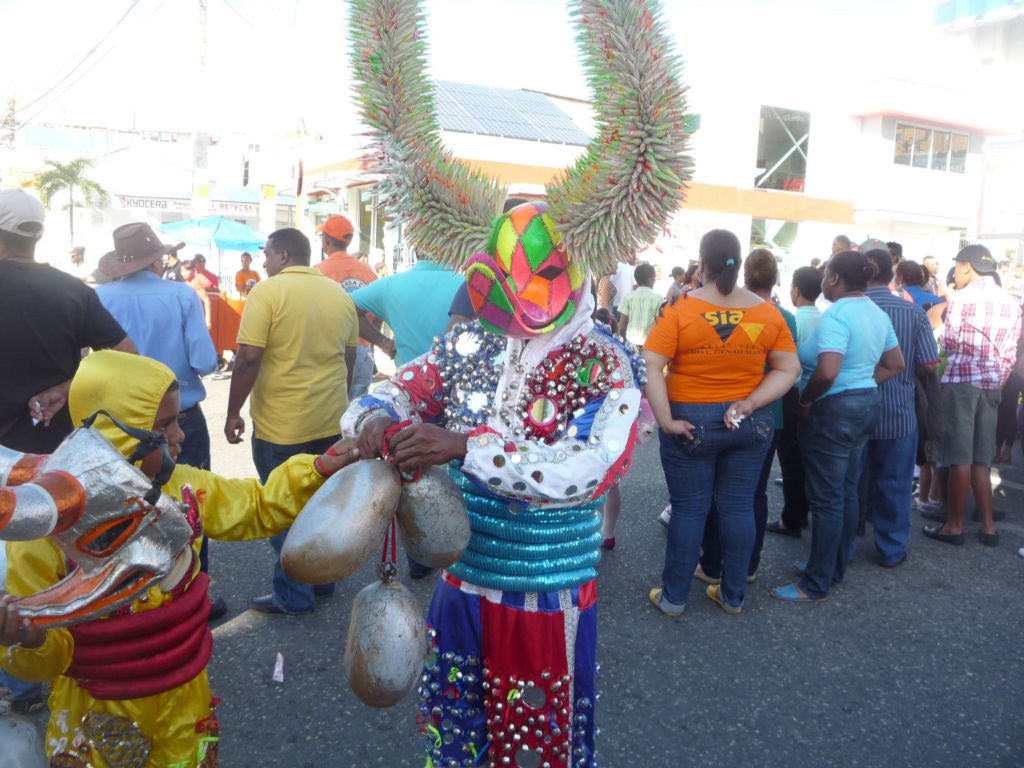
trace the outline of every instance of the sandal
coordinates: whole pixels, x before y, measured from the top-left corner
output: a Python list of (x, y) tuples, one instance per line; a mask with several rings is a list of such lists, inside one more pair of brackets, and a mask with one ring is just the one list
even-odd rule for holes
[(786, 586), (774, 588), (771, 592), (772, 596), (778, 599), (789, 602), (808, 603), (818, 603), (826, 601), (827, 597), (814, 598), (807, 595), (794, 583)]
[(702, 568), (699, 562), (695, 569), (694, 576), (695, 578), (709, 585), (717, 585), (721, 583), (721, 578), (710, 577)]
[(681, 616), (683, 612), (683, 609), (676, 612), (666, 610), (662, 604), (662, 588), (652, 588), (649, 593), (649, 600), (658, 610), (667, 616), (675, 618)]
[(719, 584), (709, 584), (706, 589), (706, 596), (716, 603), (728, 614), (733, 615), (741, 614), (742, 606), (733, 606), (725, 603), (722, 598)]
[[(806, 572), (807, 563), (803, 561), (798, 561), (794, 564), (796, 571), (802, 575)], [(842, 581), (831, 581), (831, 587), (833, 589), (842, 585)]]

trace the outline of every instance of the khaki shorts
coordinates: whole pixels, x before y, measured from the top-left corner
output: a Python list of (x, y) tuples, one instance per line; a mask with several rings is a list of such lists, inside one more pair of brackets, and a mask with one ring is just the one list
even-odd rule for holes
[(983, 390), (969, 383), (960, 382), (941, 385), (942, 409), (945, 421), (943, 432), (936, 458), (939, 462), (952, 466), (976, 463), (991, 464), (996, 452), (996, 434), (998, 406), (1000, 401), (1001, 390)]

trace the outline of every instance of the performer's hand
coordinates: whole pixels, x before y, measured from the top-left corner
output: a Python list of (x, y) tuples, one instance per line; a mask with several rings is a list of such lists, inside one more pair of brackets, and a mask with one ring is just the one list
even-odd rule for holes
[(229, 414), (226, 419), (225, 424), (224, 431), (227, 441), (231, 444), (237, 444), (242, 442), (242, 436), (245, 431), (245, 421), (239, 414)]
[(417, 424), (404, 429), (389, 438), (389, 446), (392, 460), (403, 470), (409, 470), (429, 465), (444, 464), (452, 459), (465, 459), (467, 444), (467, 435), (450, 431), (432, 424)]
[(396, 355), (396, 345), (394, 341), (389, 339), (380, 345), (380, 348), (389, 358), (394, 359)]
[(360, 459), (360, 452), (356, 440), (351, 438), (339, 440), (325, 453), (319, 457), (320, 464), (328, 476)]
[(388, 416), (377, 416), (371, 418), (363, 424), (357, 439), (357, 444), (359, 451), (359, 458), (364, 459), (381, 458), (384, 434), (395, 422)]
[(29, 619), (21, 618), (17, 608), (13, 603), (16, 597), (0, 590), (0, 645), (9, 646), (19, 645), (28, 648), (36, 648), (42, 645), (45, 639), (45, 630), (34, 626)]

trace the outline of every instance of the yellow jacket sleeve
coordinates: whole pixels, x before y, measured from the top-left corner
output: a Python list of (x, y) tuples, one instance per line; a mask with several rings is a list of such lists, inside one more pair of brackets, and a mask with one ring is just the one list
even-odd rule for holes
[(187, 466), (177, 466), (164, 490), (177, 498), (182, 499), (181, 488), (186, 485), (190, 486), (197, 500), (204, 526), (204, 533), (211, 538), (229, 541), (240, 541), (270, 537), (288, 527), (307, 502), (327, 479), (314, 468), (315, 455), (300, 454), (292, 457), (271, 472), (265, 485), (261, 485), (257, 479), (232, 479)]
[[(30, 595), (52, 586), (66, 575), (63, 553), (46, 538), (27, 542), (11, 542), (7, 544), (8, 569), (6, 591), (19, 597)], [(35, 649), (20, 647), (9, 649), (0, 645), (0, 667), (26, 682), (42, 682), (54, 680), (64, 672), (71, 663), (74, 644), (70, 633), (65, 629), (48, 630), (43, 645)]]

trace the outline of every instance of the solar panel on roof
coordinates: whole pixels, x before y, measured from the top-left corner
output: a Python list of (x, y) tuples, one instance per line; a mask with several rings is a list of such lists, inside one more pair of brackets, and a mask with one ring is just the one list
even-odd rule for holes
[(435, 102), (441, 127), (447, 130), (558, 143), (586, 145), (590, 138), (573, 123), (569, 116), (543, 94), (495, 88), (451, 81), (435, 81)]

